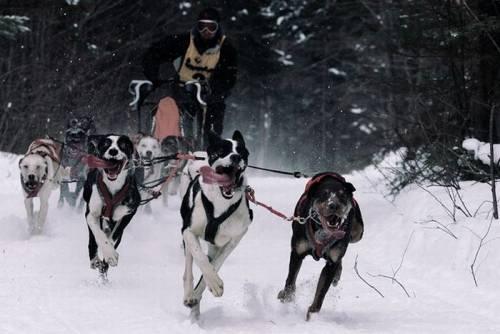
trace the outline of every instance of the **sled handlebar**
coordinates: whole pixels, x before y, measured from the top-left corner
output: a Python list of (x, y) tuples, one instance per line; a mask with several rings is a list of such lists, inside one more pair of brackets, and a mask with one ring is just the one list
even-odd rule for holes
[[(133, 100), (129, 104), (129, 106), (134, 106), (138, 104), (141, 99), (141, 89), (143, 86), (147, 87), (148, 93), (152, 91), (154, 87), (152, 82), (148, 80), (133, 80), (129, 83), (128, 92), (133, 96)], [(206, 101), (202, 97), (202, 86), (206, 85), (206, 83), (199, 80), (191, 80), (184, 83), (184, 86), (188, 87), (190, 86), (194, 86), (196, 90), (196, 98), (199, 104), (205, 107), (207, 105)], [(162, 84), (173, 81), (173, 79), (168, 79), (170, 80), (165, 80), (161, 81)]]
[(184, 83), (186, 84), (183, 85), (187, 86), (194, 85), (196, 88), (196, 98), (198, 102), (201, 106), (206, 107), (207, 105), (206, 100), (205, 102), (201, 96), (202, 88), (202, 83), (198, 80), (191, 80)]
[(137, 104), (139, 102), (140, 98), (140, 94), (141, 88), (143, 85), (147, 85), (150, 90), (153, 86), (153, 84), (151, 81), (147, 80), (132, 80), (129, 85), (128, 91), (133, 97), (133, 101), (129, 103), (129, 106), (133, 106)]

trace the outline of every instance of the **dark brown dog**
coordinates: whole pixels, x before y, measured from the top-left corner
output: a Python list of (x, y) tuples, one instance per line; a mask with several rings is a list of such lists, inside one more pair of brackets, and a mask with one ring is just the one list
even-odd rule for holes
[(340, 278), (342, 270), (342, 259), (349, 243), (358, 242), (362, 237), (364, 228), (360, 209), (353, 197), (354, 187), (351, 183), (346, 182), (343, 177), (335, 173), (322, 173), (314, 176), (308, 183), (305, 191), (297, 203), (295, 210), (295, 217), (301, 217), (292, 223), (293, 232), (291, 243), (291, 250), (289, 270), (284, 289), (279, 292), (278, 297), (282, 302), (289, 302), (294, 299), (297, 276), (303, 260), (306, 255), (311, 255), (316, 260), (323, 258), (327, 261), (322, 270), (318, 283), (314, 299), (307, 312), (306, 319), (309, 320), (311, 313), (315, 313), (320, 311), (325, 296), (331, 284), (336, 286)]

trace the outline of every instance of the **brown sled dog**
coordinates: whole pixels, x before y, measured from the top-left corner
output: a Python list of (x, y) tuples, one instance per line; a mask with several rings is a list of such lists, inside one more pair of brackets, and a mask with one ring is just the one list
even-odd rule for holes
[(294, 217), (300, 217), (300, 221), (294, 221), (292, 225), (293, 233), (291, 241), (291, 250), (289, 270), (284, 289), (279, 292), (278, 299), (285, 303), (293, 300), (295, 292), (297, 276), (303, 260), (306, 255), (311, 255), (317, 261), (323, 257), (326, 261), (319, 279), (314, 299), (307, 312), (306, 319), (309, 320), (311, 313), (319, 312), (326, 294), (331, 284), (336, 286), (340, 278), (342, 270), (342, 259), (349, 243), (358, 242), (362, 237), (364, 228), (360, 209), (353, 197), (354, 187), (351, 183), (346, 182), (343, 177), (335, 173), (322, 173), (316, 175), (308, 182), (304, 193), (300, 198), (295, 209)]

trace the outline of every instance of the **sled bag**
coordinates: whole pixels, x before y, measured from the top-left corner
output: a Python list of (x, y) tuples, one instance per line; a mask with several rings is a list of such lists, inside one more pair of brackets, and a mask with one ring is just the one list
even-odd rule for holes
[(161, 142), (162, 139), (168, 136), (181, 136), (180, 125), (180, 121), (179, 110), (175, 101), (170, 97), (166, 97), (161, 99), (158, 106), (158, 109), (155, 115), (155, 124), (153, 136)]

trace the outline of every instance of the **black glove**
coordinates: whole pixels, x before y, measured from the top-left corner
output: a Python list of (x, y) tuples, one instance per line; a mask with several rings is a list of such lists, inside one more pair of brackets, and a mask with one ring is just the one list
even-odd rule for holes
[(205, 100), (207, 104), (214, 104), (223, 103), (226, 97), (225, 94), (220, 93), (216, 92), (212, 92), (211, 94), (207, 96)]
[(152, 85), (146, 84), (144, 84), (140, 86), (140, 90), (139, 92), (141, 99), (145, 99), (155, 88), (154, 84)]

